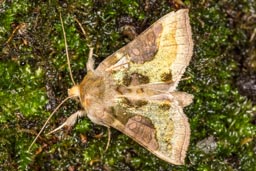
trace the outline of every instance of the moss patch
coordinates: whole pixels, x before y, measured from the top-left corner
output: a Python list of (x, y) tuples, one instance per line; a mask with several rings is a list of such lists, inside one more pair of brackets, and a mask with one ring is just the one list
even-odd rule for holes
[[(111, 143), (108, 151), (104, 152), (107, 141), (107, 129), (93, 124), (87, 119), (79, 120), (77, 125), (70, 131), (62, 131), (49, 136), (42, 134), (30, 153), (26, 151), (36, 134), (40, 129), (50, 113), (67, 94), (67, 89), (72, 86), (67, 67), (63, 37), (59, 16), (60, 11), (63, 17), (71, 60), (71, 65), (76, 82), (81, 81), (86, 72), (85, 66), (89, 50), (88, 45), (94, 46), (94, 53), (98, 55), (95, 62), (98, 63), (125, 44), (125, 37), (121, 34), (120, 29), (127, 20), (140, 32), (166, 13), (181, 5), (171, 5), (166, 1), (141, 1), (129, 0), (119, 1), (115, 0), (107, 1), (92, 0), (84, 1), (21, 1), (16, 1), (3, 1), (0, 5), (0, 43), (1, 47), (0, 60), (0, 170), (65, 170), (73, 168), (79, 170), (141, 170), (255, 170), (255, 138), (256, 134), (255, 117), (256, 109), (249, 100), (239, 94), (234, 83), (234, 78), (238, 75), (239, 65), (236, 59), (236, 50), (246, 52), (246, 46), (239, 46), (249, 42), (251, 34), (235, 16), (247, 16), (254, 15), (250, 12), (256, 9), (256, 5), (250, 1), (244, 1), (240, 4), (236, 1), (211, 2), (185, 1), (184, 5), (189, 7), (195, 45), (193, 60), (184, 77), (190, 78), (180, 82), (179, 88), (195, 95), (194, 103), (186, 108), (185, 112), (190, 119), (191, 129), (191, 142), (185, 166), (174, 166), (160, 160), (126, 136), (117, 131), (112, 129)], [(59, 111), (48, 125), (45, 132), (52, 130), (62, 123), (72, 113), (79, 109), (79, 105), (75, 102), (67, 102)], [(207, 153), (197, 146), (198, 142), (210, 136), (214, 136), (214, 143), (218, 146)], [(86, 32), (84, 36), (75, 18), (81, 23)]]

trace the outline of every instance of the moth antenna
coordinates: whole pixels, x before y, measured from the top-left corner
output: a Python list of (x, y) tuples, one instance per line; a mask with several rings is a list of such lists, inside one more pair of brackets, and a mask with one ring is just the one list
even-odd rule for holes
[(66, 37), (66, 32), (65, 31), (63, 22), (61, 12), (60, 13), (60, 18), (62, 29), (64, 39), (65, 45), (65, 49), (67, 60), (69, 71), (70, 77), (72, 81), (73, 85), (76, 85), (74, 80), (73, 77), (71, 68), (69, 55), (68, 51), (68, 47)]
[(69, 99), (75, 96), (70, 96), (66, 98), (54, 109), (54, 110), (50, 115), (39, 132), (36, 137), (31, 144), (28, 149), (29, 152), (31, 148), (41, 134), (49, 121), (51, 118), (61, 106), (61, 105)]
[[(67, 43), (66, 34), (64, 27), (62, 16), (60, 11), (60, 18), (62, 29), (64, 40), (65, 45), (65, 49), (67, 60), (69, 71), (70, 77), (72, 81), (73, 85), (76, 85), (75, 81), (74, 81), (71, 68), (69, 55), (68, 51), (68, 47)], [(31, 144), (28, 149), (29, 152), (30, 150), (31, 149), (33, 145), (41, 134), (49, 121), (51, 118), (62, 105), (65, 102), (69, 99), (78, 95), (72, 95), (74, 96), (69, 96), (62, 101), (54, 110), (50, 115), (39, 132), (36, 137)]]

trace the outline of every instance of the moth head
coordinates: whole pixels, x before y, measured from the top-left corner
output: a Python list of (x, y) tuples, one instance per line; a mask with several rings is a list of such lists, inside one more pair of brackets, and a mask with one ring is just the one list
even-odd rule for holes
[(75, 85), (69, 89), (68, 90), (68, 96), (71, 97), (80, 97), (80, 89), (79, 85)]

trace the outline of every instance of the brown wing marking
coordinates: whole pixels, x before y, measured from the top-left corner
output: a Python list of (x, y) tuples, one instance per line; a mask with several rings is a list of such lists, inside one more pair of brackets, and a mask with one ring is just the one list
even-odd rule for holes
[(156, 131), (153, 124), (152, 123), (148, 118), (138, 115), (131, 117), (125, 125), (125, 133), (126, 133), (132, 137), (141, 144), (151, 149), (152, 150), (157, 150), (159, 146), (158, 142), (156, 138)]
[(127, 53), (130, 58), (131, 61), (135, 63), (139, 63), (141, 64), (146, 62), (152, 60), (157, 52), (159, 47), (159, 43), (157, 39), (158, 38), (160, 33), (162, 32), (163, 28), (161, 23), (158, 23), (154, 25), (149, 29), (147, 30), (142, 35), (137, 38), (136, 37), (136, 41), (133, 41), (125, 48), (123, 53)]

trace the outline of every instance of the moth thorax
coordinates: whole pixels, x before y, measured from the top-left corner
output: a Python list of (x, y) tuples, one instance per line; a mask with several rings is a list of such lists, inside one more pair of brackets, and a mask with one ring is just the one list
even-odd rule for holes
[(72, 87), (73, 88), (68, 89), (68, 96), (71, 97), (69, 96), (74, 96), (79, 97), (80, 95), (80, 90), (79, 85), (76, 85)]

